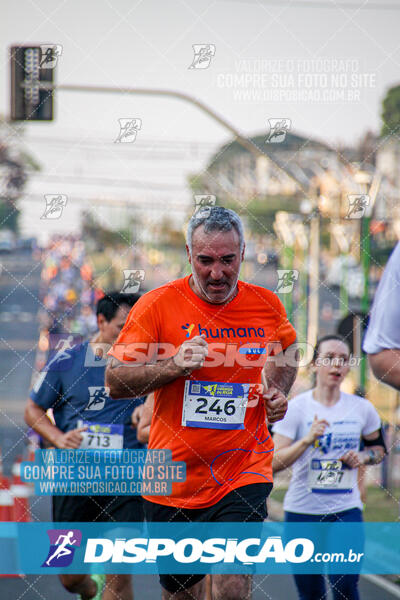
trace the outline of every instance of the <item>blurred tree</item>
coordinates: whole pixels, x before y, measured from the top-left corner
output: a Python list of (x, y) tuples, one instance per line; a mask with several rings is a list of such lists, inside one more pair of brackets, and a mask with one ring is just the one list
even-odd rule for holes
[(278, 195), (276, 196), (255, 197), (249, 202), (248, 202), (244, 210), (240, 205), (233, 203), (231, 207), (239, 213), (246, 217), (246, 222), (249, 230), (255, 233), (276, 236), (273, 226), (275, 219), (276, 212), (282, 210), (291, 213), (299, 213), (299, 200), (293, 196), (284, 196)]
[(362, 165), (367, 164), (375, 165), (376, 159), (376, 152), (379, 146), (378, 140), (378, 136), (369, 129), (362, 137), (359, 143), (358, 148), (359, 156), (359, 160)]
[(184, 234), (181, 228), (177, 227), (169, 217), (165, 216), (160, 223), (156, 227), (158, 238), (160, 242), (161, 246), (174, 248), (181, 249), (185, 246), (185, 239)]
[(27, 153), (20, 148), (21, 131), (19, 128), (17, 133), (14, 125), (7, 122), (4, 118), (0, 116), (0, 229), (9, 229), (16, 232), (18, 231), (18, 224), (19, 210), (17, 205), (17, 201), (22, 195), (25, 186), (29, 176), (29, 172), (41, 170), (39, 164)]
[(89, 211), (82, 211), (82, 237), (84, 240), (92, 242), (92, 244), (97, 250), (101, 250), (107, 247), (114, 247), (118, 245), (128, 246), (132, 244), (132, 232), (131, 228), (113, 230), (102, 225), (94, 215)]
[(382, 119), (383, 123), (381, 132), (382, 136), (394, 135), (394, 134), (399, 132), (400, 128), (400, 85), (389, 89), (383, 101), (382, 110)]

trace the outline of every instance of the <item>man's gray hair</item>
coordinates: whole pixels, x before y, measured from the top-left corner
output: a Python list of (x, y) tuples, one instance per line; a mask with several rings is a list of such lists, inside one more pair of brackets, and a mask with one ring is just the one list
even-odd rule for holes
[(192, 240), (194, 231), (200, 226), (204, 224), (204, 230), (207, 234), (213, 231), (230, 231), (235, 228), (239, 236), (240, 249), (240, 253), (244, 246), (244, 233), (242, 221), (238, 215), (233, 210), (218, 206), (211, 207), (206, 207), (196, 212), (189, 221), (187, 232), (187, 243), (191, 255), (192, 251)]

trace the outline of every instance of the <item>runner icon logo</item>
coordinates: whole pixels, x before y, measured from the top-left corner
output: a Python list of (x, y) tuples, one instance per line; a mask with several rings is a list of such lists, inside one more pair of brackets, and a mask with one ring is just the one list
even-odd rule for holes
[(293, 291), (294, 284), (298, 279), (299, 274), (297, 270), (277, 270), (278, 278), (278, 282), (277, 286), (275, 290), (276, 293), (289, 293)]
[(359, 219), (363, 217), (365, 213), (366, 209), (370, 203), (370, 199), (369, 195), (363, 194), (349, 194), (348, 196), (349, 206), (347, 214), (345, 218), (348, 219)]
[(198, 218), (206, 218), (210, 215), (211, 209), (216, 203), (216, 196), (208, 194), (203, 194), (194, 196), (195, 202), (195, 213)]
[(40, 61), (40, 65), (39, 65), (41, 69), (53, 69), (57, 65), (58, 57), (61, 56), (63, 48), (62, 45), (40, 45), (41, 55)]
[(124, 279), (124, 283), (120, 293), (136, 293), (139, 291), (141, 283), (145, 280), (145, 270), (139, 270), (123, 269)]
[(59, 219), (67, 203), (67, 196), (63, 194), (45, 194), (44, 197), (46, 202), (46, 206), (41, 218), (46, 220), (53, 219)]
[(272, 118), (268, 119), (269, 129), (269, 133), (267, 139), (266, 137), (265, 143), (280, 143), (284, 141), (286, 137), (286, 135), (289, 131), (291, 127), (291, 119), (287, 118)]
[(77, 529), (52, 529), (47, 531), (50, 542), (50, 546), (48, 554), (45, 561), (41, 566), (44, 567), (66, 567), (71, 565), (75, 552), (75, 548), (80, 546), (82, 538), (82, 532)]
[(138, 118), (121, 118), (118, 119), (120, 130), (118, 135), (114, 143), (131, 143), (135, 141), (137, 136), (137, 132), (142, 129), (142, 119)]
[(109, 388), (104, 386), (91, 386), (87, 389), (89, 389), (90, 398), (85, 410), (102, 410), (104, 407), (106, 401), (109, 397)]
[(215, 54), (216, 48), (214, 44), (196, 44), (192, 45), (194, 53), (194, 57), (189, 69), (206, 69), (209, 67), (212, 58)]

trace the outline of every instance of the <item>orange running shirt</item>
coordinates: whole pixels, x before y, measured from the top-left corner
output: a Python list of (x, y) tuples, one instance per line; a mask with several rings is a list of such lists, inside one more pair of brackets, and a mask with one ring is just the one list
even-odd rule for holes
[(188, 275), (147, 293), (134, 305), (120, 334), (109, 354), (127, 364), (149, 362), (159, 344), (158, 358), (174, 355), (185, 340), (204, 333), (209, 346), (209, 354), (202, 368), (192, 372), (190, 376), (181, 377), (155, 391), (154, 410), (150, 430), (149, 449), (171, 449), (173, 461), (186, 461), (186, 482), (172, 483), (172, 494), (168, 496), (145, 496), (148, 500), (160, 504), (182, 508), (202, 508), (213, 505), (232, 490), (251, 483), (272, 482), (272, 461), (273, 443), (266, 424), (266, 415), (263, 400), (252, 402), (246, 409), (242, 429), (201, 428), (182, 425), (182, 416), (185, 380), (196, 381), (257, 384), (261, 382), (261, 370), (272, 347), (277, 349), (276, 341), (283, 350), (295, 341), (297, 334), (287, 319), (283, 305), (274, 293), (261, 287), (238, 281), (238, 295), (226, 305), (214, 305), (201, 300), (190, 287)]

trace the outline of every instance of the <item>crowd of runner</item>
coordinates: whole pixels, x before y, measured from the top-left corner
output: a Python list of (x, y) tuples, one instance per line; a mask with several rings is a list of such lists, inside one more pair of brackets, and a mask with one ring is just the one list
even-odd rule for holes
[(39, 315), (40, 326), (52, 333), (68, 332), (81, 335), (85, 337), (94, 333), (97, 327), (94, 309), (96, 303), (103, 295), (103, 291), (94, 285), (92, 268), (86, 255), (84, 242), (72, 236), (68, 238), (55, 236), (42, 251), (42, 261), (41, 284), (39, 294), (42, 305)]

